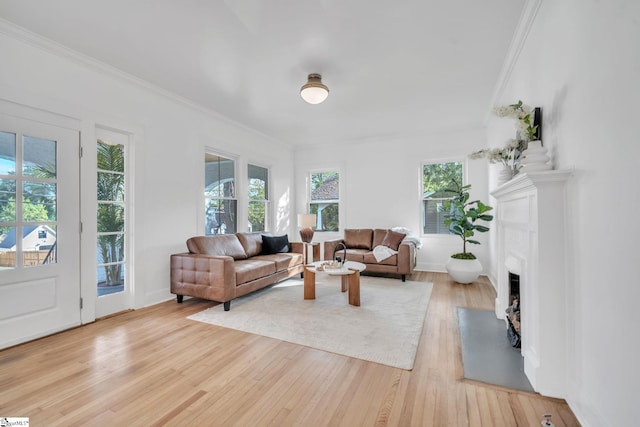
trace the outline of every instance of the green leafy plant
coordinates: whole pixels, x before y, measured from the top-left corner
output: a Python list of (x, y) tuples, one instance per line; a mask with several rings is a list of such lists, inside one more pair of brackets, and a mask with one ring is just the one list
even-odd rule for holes
[(479, 241), (472, 239), (476, 232), (485, 232), (489, 231), (489, 227), (475, 222), (482, 221), (489, 222), (493, 220), (493, 215), (487, 214), (487, 212), (494, 209), (478, 200), (469, 201), (470, 196), (469, 191), (472, 185), (465, 185), (458, 190), (456, 196), (443, 203), (444, 218), (445, 216), (444, 224), (449, 227), (450, 233), (460, 236), (463, 241), (463, 252), (452, 255), (452, 258), (461, 259), (476, 259), (475, 255), (467, 251), (467, 243), (472, 244), (480, 244)]

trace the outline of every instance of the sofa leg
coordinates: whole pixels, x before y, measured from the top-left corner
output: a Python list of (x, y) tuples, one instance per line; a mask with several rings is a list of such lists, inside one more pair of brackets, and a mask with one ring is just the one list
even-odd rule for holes
[(401, 275), (402, 281), (403, 282), (407, 281), (406, 280), (406, 276), (407, 275), (403, 274)]
[(304, 272), (301, 272), (300, 274), (300, 278), (303, 279), (304, 279)]
[(177, 303), (182, 303), (183, 301), (183, 295), (176, 295), (177, 299)]
[(230, 309), (230, 302), (232, 301), (227, 301), (223, 303), (224, 307), (224, 311), (229, 311)]

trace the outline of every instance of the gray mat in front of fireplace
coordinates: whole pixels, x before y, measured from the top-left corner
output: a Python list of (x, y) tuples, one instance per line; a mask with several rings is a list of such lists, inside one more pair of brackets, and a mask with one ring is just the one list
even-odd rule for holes
[(511, 347), (507, 337), (505, 320), (497, 319), (494, 311), (471, 309), (458, 307), (457, 310), (465, 378), (514, 389), (532, 392), (534, 391), (524, 372), (524, 362), (519, 349)]

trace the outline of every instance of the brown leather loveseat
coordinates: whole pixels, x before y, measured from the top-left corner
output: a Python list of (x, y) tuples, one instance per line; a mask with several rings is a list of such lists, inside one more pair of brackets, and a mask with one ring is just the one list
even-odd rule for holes
[(189, 253), (171, 254), (171, 293), (177, 294), (177, 301), (181, 303), (185, 295), (224, 303), (225, 312), (230, 309), (230, 301), (235, 298), (284, 280), (304, 271), (304, 247), (302, 242), (289, 242), (287, 236), (264, 236), (260, 233), (239, 233), (227, 235), (216, 235), (192, 237), (186, 242)]
[(333, 260), (334, 254), (342, 258), (346, 252), (346, 260), (360, 262), (366, 265), (365, 272), (399, 274), (404, 282), (407, 274), (411, 274), (416, 265), (416, 243), (406, 238), (406, 234), (386, 229), (345, 229), (344, 238), (325, 241), (323, 256), (325, 260)]

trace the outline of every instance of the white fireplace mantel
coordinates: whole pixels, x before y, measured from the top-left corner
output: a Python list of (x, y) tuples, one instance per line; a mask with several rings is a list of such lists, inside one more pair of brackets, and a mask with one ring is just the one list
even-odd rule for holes
[(567, 295), (566, 214), (566, 182), (573, 172), (564, 171), (543, 171), (520, 174), (491, 192), (497, 203), (496, 265), (497, 293), (495, 308), (497, 317), (504, 318), (509, 301), (509, 291), (508, 272), (520, 274), (521, 339), (525, 373), (535, 390), (543, 395), (566, 398), (567, 349), (569, 300)]

